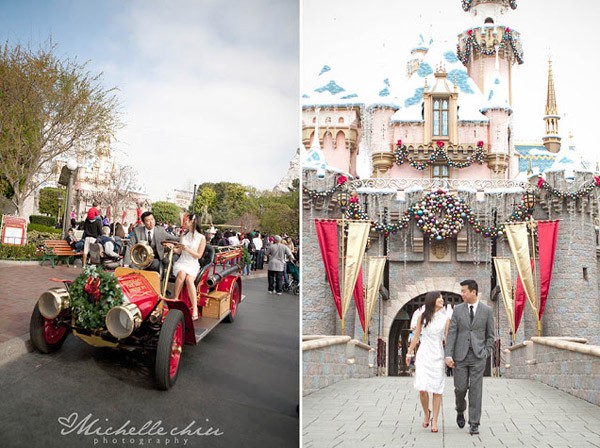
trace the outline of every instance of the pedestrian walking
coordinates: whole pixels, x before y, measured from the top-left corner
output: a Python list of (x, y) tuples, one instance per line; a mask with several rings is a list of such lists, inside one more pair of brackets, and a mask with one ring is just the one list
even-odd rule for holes
[(275, 235), (274, 239), (274, 243), (270, 244), (265, 254), (268, 256), (268, 291), (270, 295), (275, 291), (278, 295), (282, 294), (283, 271), (286, 266), (286, 256), (293, 260), (294, 260), (293, 256), (289, 248), (281, 243), (281, 238), (279, 235)]
[(468, 390), (469, 396), (469, 431), (470, 435), (479, 434), (482, 400), (483, 376), (487, 358), (493, 352), (495, 335), (492, 308), (478, 300), (478, 285), (475, 280), (464, 280), (461, 284), (461, 294), (464, 302), (454, 308), (449, 329), (445, 351), (446, 366), (454, 368), (454, 379), (457, 420), (457, 424), (462, 429), (465, 425), (464, 412), (467, 406), (465, 398)]
[[(416, 369), (414, 383), (414, 388), (419, 391), (420, 400), (423, 410), (424, 420), (422, 424), (423, 428), (428, 428), (431, 423), (431, 432), (438, 433), (438, 418), (445, 382), (445, 371), (443, 342), (446, 337), (450, 322), (444, 309), (444, 300), (439, 290), (426, 293), (425, 300), (425, 307), (423, 313), (418, 317), (415, 334), (411, 341), (406, 357), (406, 364), (409, 365), (413, 359), (416, 345), (420, 343), (416, 358), (414, 359)], [(432, 408), (429, 403), (429, 393), (432, 393)]]

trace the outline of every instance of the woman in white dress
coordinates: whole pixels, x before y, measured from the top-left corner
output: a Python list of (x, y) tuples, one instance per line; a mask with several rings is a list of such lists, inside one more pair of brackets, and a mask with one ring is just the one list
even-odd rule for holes
[(180, 244), (173, 250), (181, 256), (173, 266), (173, 273), (176, 277), (174, 296), (178, 298), (185, 282), (192, 307), (192, 320), (198, 320), (198, 314), (196, 290), (194, 282), (200, 268), (198, 260), (202, 257), (206, 246), (206, 241), (201, 229), (200, 223), (196, 214), (190, 214), (185, 223), (186, 233), (181, 237)]
[[(450, 321), (444, 309), (444, 301), (440, 291), (432, 291), (425, 294), (425, 309), (418, 320), (415, 334), (409, 347), (406, 359), (408, 365), (413, 356), (416, 345), (420, 340), (420, 344), (415, 361), (416, 370), (415, 374), (414, 387), (419, 393), (424, 415), (423, 428), (428, 428), (431, 421), (431, 432), (438, 432), (437, 423), (445, 381), (445, 368), (443, 343), (447, 334)], [(433, 413), (429, 405), (429, 391), (432, 395)]]

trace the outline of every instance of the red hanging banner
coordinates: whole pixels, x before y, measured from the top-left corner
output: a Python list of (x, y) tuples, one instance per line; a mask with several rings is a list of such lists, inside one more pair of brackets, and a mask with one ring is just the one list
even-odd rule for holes
[(517, 275), (517, 279), (516, 284), (514, 309), (515, 313), (515, 333), (517, 332), (523, 313), (525, 305), (526, 297), (524, 289), (519, 275)]
[(538, 228), (539, 263), (540, 267), (540, 294), (539, 319), (541, 320), (549, 290), (551, 281), (558, 233), (559, 221), (538, 221)]
[(364, 292), (362, 274), (362, 266), (359, 271), (354, 291), (353, 292), (353, 296), (355, 301), (356, 307), (363, 330), (366, 331), (365, 326), (365, 320), (364, 297)]
[(342, 316), (340, 290), (339, 267), (339, 252), (337, 221), (316, 220), (315, 223), (319, 244), (327, 278), (332, 292), (338, 314), (341, 320)]

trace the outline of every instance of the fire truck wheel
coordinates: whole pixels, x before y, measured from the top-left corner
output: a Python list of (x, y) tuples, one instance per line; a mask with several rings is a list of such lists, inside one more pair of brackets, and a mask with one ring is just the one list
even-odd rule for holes
[(169, 311), (163, 323), (159, 336), (158, 344), (155, 363), (155, 376), (157, 387), (162, 390), (169, 390), (175, 383), (178, 375), (181, 355), (183, 346), (184, 326), (185, 328), (183, 313), (179, 310), (174, 309)]
[(30, 321), (30, 338), (34, 347), (40, 352), (45, 354), (57, 351), (63, 344), (69, 333), (66, 327), (58, 326), (56, 324), (56, 319), (47, 319), (40, 313), (38, 304), (35, 305)]

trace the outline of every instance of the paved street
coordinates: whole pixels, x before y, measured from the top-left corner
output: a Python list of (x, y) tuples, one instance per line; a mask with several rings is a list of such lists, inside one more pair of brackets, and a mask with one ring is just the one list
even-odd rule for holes
[[(198, 346), (185, 346), (178, 381), (173, 389), (164, 393), (155, 389), (151, 372), (152, 362), (138, 355), (91, 347), (73, 336), (68, 338), (61, 350), (51, 355), (28, 353), (4, 363), (0, 368), (0, 388), (2, 395), (0, 406), (0, 444), (3, 448), (32, 447), (128, 447), (141, 445), (223, 447), (237, 446), (254, 447), (298, 447), (299, 419), (295, 411), (299, 401), (298, 354), (299, 314), (298, 297), (288, 294), (277, 296), (266, 294), (266, 278), (244, 279), (245, 301), (241, 304), (235, 323), (218, 325)], [(22, 297), (22, 314), (26, 321), (23, 326), (12, 324), (10, 331), (17, 334), (28, 328), (29, 315), (39, 293), (39, 288), (28, 302)], [(88, 425), (98, 418), (89, 435), (68, 432), (89, 415)], [(28, 266), (11, 270), (11, 275), (33, 280), (32, 272), (39, 274), (37, 266), (22, 273)], [(137, 432), (129, 432), (127, 436), (111, 436), (108, 428), (118, 429), (129, 422), (127, 429), (137, 428)], [(3, 265), (0, 269), (3, 296), (7, 270)], [(45, 277), (59, 274), (59, 269), (48, 268), (42, 272)], [(159, 428), (169, 433), (160, 436)], [(80, 270), (70, 268), (70, 272), (77, 274)], [(36, 289), (27, 284), (27, 290)]]
[(303, 448), (355, 447), (360, 448), (404, 447), (487, 447), (553, 447), (600, 447), (600, 408), (594, 405), (552, 388), (533, 381), (484, 378), (483, 411), (479, 436), (469, 436), (467, 425), (461, 430), (456, 424), (452, 378), (448, 377), (439, 422), (439, 433), (435, 434), (421, 427), (423, 417), (417, 393), (412, 387), (413, 379), (409, 377), (375, 377), (377, 378), (345, 380), (303, 398)]

